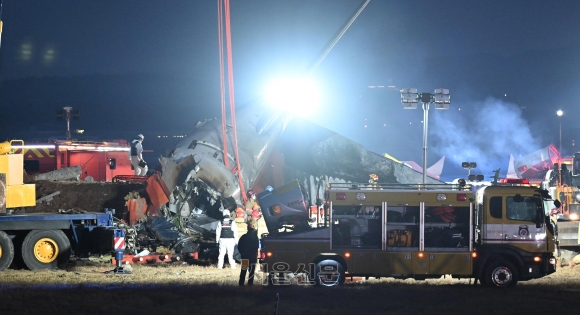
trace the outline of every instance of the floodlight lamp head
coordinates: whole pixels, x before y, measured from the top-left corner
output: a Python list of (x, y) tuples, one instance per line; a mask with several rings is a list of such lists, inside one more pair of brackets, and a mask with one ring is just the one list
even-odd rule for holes
[(418, 89), (414, 88), (404, 88), (406, 89), (401, 89), (400, 92), (405, 94), (418, 94)]
[(446, 106), (443, 105), (450, 104), (450, 94), (448, 89), (435, 89), (433, 97), (434, 99), (434, 103), (437, 104), (441, 104), (444, 106), (437, 106), (436, 104), (436, 109), (448, 109), (449, 107), (448, 105)]
[(477, 166), (476, 162), (462, 162), (462, 168), (463, 168), (467, 170), (475, 169)]

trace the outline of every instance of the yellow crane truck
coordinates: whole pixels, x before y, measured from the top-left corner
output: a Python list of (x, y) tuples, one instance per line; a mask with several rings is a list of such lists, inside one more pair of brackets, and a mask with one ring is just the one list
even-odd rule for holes
[(4, 270), (14, 263), (32, 270), (45, 269), (64, 268), (73, 253), (77, 256), (115, 251), (121, 254), (124, 247), (124, 230), (115, 226), (112, 212), (71, 214), (47, 213), (26, 213), (27, 209), (36, 205), (35, 184), (24, 184), (23, 179), (24, 167), (22, 154), (15, 154), (13, 148), (13, 142), (20, 142), (23, 146), (23, 141), (19, 140), (0, 142), (0, 271)]
[(557, 226), (556, 233), (558, 237), (559, 257), (562, 263), (571, 261), (576, 255), (580, 254), (580, 152), (574, 154), (572, 158), (564, 158), (561, 163), (554, 164), (553, 169), (547, 171), (541, 187), (549, 191), (550, 194), (562, 202), (560, 207), (550, 206), (553, 221), (557, 222)]
[(306, 274), (309, 283), (327, 286), (343, 284), (346, 277), (380, 278), (385, 277), (422, 280), (450, 275), (455, 278), (469, 278), (486, 285), (497, 287), (512, 287), (518, 282), (543, 277), (556, 271), (555, 246), (555, 232), (547, 211), (547, 204), (551, 198), (546, 190), (533, 187), (513, 186), (485, 186), (474, 193), (469, 186), (447, 185), (427, 185), (420, 190), (410, 185), (396, 186), (359, 184), (330, 184), (326, 191), (323, 211), (324, 217), (320, 226), (312, 227), (304, 221), (313, 219), (308, 215), (308, 207), (299, 183), (295, 181), (277, 189), (260, 193), (258, 197), (270, 234), (262, 236), (261, 246), (262, 267), (269, 285), (286, 284), (284, 273)]

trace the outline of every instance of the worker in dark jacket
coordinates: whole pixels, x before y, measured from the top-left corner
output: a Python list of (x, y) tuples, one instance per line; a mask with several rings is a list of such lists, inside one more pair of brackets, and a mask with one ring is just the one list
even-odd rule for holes
[(238, 245), (238, 249), (240, 253), (242, 260), (242, 266), (240, 274), (239, 283), (240, 287), (244, 285), (246, 274), (249, 270), (248, 281), (248, 285), (253, 285), (254, 275), (257, 260), (259, 245), (259, 241), (257, 233), (257, 226), (256, 220), (252, 219), (248, 221), (248, 226), (247, 233), (242, 236), (239, 240)]

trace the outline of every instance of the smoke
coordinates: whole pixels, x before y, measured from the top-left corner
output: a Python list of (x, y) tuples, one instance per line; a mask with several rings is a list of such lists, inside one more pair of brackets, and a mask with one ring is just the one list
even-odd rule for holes
[(483, 174), (487, 180), (494, 170), (501, 169), (500, 175), (504, 177), (508, 169), (510, 154), (516, 157), (527, 154), (541, 147), (541, 139), (535, 138), (532, 133), (529, 124), (522, 116), (522, 110), (514, 103), (505, 103), (500, 100), (489, 98), (482, 102), (476, 102), (462, 106), (455, 105), (448, 111), (432, 111), (434, 120), (429, 122), (430, 145), (429, 149), (437, 154), (446, 156), (446, 168), (452, 168), (453, 172), (444, 172), (455, 177), (465, 177), (467, 172), (461, 169), (461, 162), (477, 162), (477, 168), (471, 171), (471, 174)]

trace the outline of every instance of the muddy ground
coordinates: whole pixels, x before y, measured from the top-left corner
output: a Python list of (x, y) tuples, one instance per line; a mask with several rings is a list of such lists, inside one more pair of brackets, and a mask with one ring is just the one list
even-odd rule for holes
[(33, 182), (36, 186), (36, 200), (38, 200), (36, 207), (32, 207), (18, 210), (16, 213), (57, 213), (61, 210), (68, 210), (92, 212), (104, 212), (105, 208), (115, 209), (118, 217), (123, 213), (125, 206), (125, 198), (130, 192), (137, 191), (144, 191), (144, 186), (142, 183), (128, 182), (119, 182), (115, 183), (109, 182), (62, 181), (55, 181), (44, 180)]
[(144, 265), (135, 265), (131, 275), (108, 274), (103, 271), (114, 269), (111, 264), (97, 264), (82, 262), (73, 262), (64, 270), (46, 271), (8, 270), (2, 272), (0, 286), (0, 314), (177, 314), (277, 314), (281, 315), (330, 314), (391, 314), (400, 315), (423, 314), (435, 315), (442, 314), (498, 315), (525, 314), (577, 314), (578, 296), (580, 289), (580, 268), (562, 267), (555, 273), (544, 278), (518, 283), (516, 287), (500, 289), (474, 285), (467, 279), (455, 279), (445, 278), (422, 281), (385, 279), (373, 279), (350, 282), (339, 288), (319, 288), (308, 285), (297, 285), (268, 287), (259, 284), (263, 275), (258, 275), (254, 287), (238, 287), (237, 282), (240, 268), (219, 270), (214, 265), (198, 266), (179, 263)]

